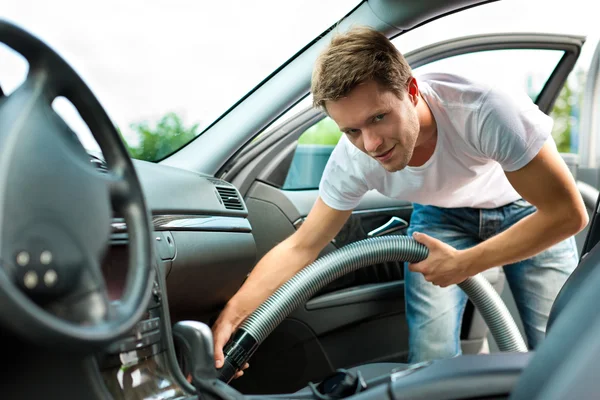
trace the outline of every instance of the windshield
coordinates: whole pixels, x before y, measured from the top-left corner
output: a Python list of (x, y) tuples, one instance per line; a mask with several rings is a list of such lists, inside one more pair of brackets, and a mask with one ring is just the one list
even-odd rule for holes
[[(302, 0), (291, 2), (276, 0), (244, 0), (211, 2), (187, 0), (107, 0), (95, 3), (75, 0), (16, 0), (0, 7), (0, 17), (14, 23), (38, 36), (66, 59), (88, 84), (106, 110), (128, 145), (132, 157), (152, 161), (160, 160), (188, 143), (274, 70), (314, 38), (331, 26), (358, 4), (359, 0)], [(5, 93), (11, 93), (25, 78), (28, 68), (26, 62), (5, 46), (0, 44), (0, 85)], [(100, 149), (71, 104), (66, 99), (57, 99), (53, 106), (78, 135), (86, 149), (96, 152)]]

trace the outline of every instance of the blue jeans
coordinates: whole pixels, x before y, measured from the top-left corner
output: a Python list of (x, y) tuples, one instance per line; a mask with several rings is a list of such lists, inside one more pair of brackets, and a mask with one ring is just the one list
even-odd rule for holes
[[(405, 290), (407, 319), (409, 330), (409, 363), (453, 357), (461, 354), (460, 331), (467, 295), (456, 285), (442, 288), (426, 281), (421, 273), (410, 272), (405, 264)], [(574, 236), (527, 260), (504, 266), (504, 271), (523, 322), (529, 347), (533, 349), (543, 340), (548, 317), (555, 298), (566, 280), (578, 264), (578, 256)], [(505, 230), (526, 216), (534, 212), (536, 208), (522, 199), (496, 209), (444, 208), (415, 204), (408, 233), (410, 236), (415, 231), (425, 233), (458, 249), (467, 249)]]

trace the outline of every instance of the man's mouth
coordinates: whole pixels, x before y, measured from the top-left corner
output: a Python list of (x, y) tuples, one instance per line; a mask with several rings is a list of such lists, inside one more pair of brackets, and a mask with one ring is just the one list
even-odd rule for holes
[(395, 147), (392, 147), (392, 148), (385, 152), (375, 156), (375, 157), (378, 161), (383, 162), (387, 161), (391, 156)]

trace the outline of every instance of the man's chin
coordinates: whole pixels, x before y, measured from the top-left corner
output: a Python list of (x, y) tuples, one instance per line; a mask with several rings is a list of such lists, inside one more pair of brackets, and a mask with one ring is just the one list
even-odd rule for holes
[(399, 165), (400, 164), (394, 163), (380, 163), (385, 170), (389, 172), (397, 172), (404, 169), (406, 166), (407, 165), (403, 163)]

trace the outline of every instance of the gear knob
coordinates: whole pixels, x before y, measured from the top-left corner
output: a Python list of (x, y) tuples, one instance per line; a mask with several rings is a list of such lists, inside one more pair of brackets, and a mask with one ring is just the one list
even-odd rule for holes
[(180, 321), (175, 324), (172, 330), (174, 339), (184, 348), (184, 355), (189, 362), (191, 370), (191, 374), (194, 381), (205, 380), (211, 380), (217, 378), (217, 372), (215, 367), (212, 330), (206, 324), (196, 321)]
[(207, 400), (244, 400), (244, 396), (240, 393), (217, 378), (217, 371), (215, 367), (213, 341), (213, 337), (211, 329), (205, 324), (197, 321), (180, 321), (174, 325), (172, 330), (174, 339), (184, 348), (185, 355), (190, 366), (192, 379), (192, 383), (195, 387), (200, 398)]

